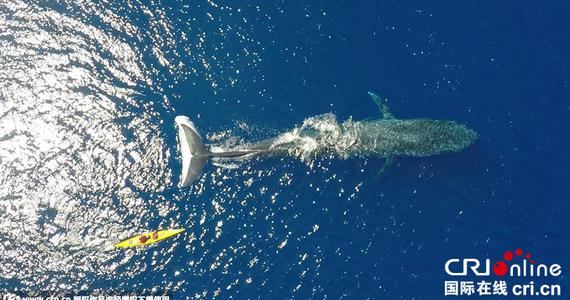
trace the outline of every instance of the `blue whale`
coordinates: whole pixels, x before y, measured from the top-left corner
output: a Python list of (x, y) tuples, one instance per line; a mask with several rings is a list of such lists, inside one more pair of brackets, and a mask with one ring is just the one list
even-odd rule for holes
[(279, 135), (273, 138), (238, 146), (222, 151), (215, 151), (206, 146), (196, 128), (190, 119), (184, 116), (177, 116), (175, 120), (178, 129), (179, 147), (182, 158), (182, 171), (179, 187), (187, 187), (201, 175), (204, 166), (211, 158), (241, 158), (262, 155), (291, 155), (307, 160), (320, 155), (331, 155), (344, 158), (376, 156), (387, 159), (381, 171), (381, 174), (393, 161), (394, 157), (401, 156), (423, 157), (461, 151), (474, 143), (478, 138), (478, 134), (466, 126), (453, 121), (426, 119), (401, 119), (395, 118), (385, 102), (376, 94), (368, 92), (379, 108), (381, 115), (378, 119), (358, 121), (349, 119), (339, 124), (333, 114), (326, 114), (309, 118), (300, 126)]

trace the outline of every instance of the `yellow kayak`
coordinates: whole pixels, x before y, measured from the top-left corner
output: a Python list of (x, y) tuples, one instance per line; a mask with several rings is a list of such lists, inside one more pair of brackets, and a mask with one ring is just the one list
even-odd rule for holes
[(148, 232), (128, 239), (114, 245), (114, 247), (119, 249), (122, 248), (127, 248), (134, 247), (145, 246), (156, 243), (162, 240), (169, 238), (178, 234), (186, 230), (182, 228), (180, 229), (172, 229), (156, 231)]

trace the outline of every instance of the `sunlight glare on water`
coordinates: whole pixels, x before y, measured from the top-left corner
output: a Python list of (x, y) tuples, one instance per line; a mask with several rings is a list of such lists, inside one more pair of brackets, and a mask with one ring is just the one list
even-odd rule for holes
[(18, 1), (10, 1), (1, 3), (0, 68), (0, 163), (1, 170), (0, 209), (4, 217), (0, 220), (2, 260), (0, 270), (4, 277), (20, 283), (23, 288), (33, 286), (42, 290), (87, 288), (96, 274), (112, 272), (114, 267), (107, 263), (120, 253), (105, 251), (114, 238), (145, 225), (146, 218), (140, 217), (150, 203), (141, 199), (141, 193), (162, 191), (172, 183), (168, 163), (171, 154), (160, 132), (160, 123), (153, 119), (154, 111), (140, 105), (141, 95), (136, 86), (152, 82), (141, 61), (141, 54), (128, 44), (96, 28), (51, 10)]
[[(303, 194), (318, 195), (328, 187), (333, 197), (346, 201), (355, 199), (361, 182), (343, 182), (341, 176), (329, 170), (331, 161), (324, 159), (306, 163), (287, 158), (276, 158), (268, 163), (256, 159), (235, 165), (207, 166), (203, 175), (189, 190), (177, 190), (177, 162), (173, 101), (182, 101), (186, 106), (195, 103), (169, 91), (175, 84), (205, 82), (212, 93), (247, 82), (259, 83), (265, 81), (258, 67), (264, 47), (251, 37), (251, 24), (240, 9), (211, 2), (178, 6), (180, 18), (173, 18), (171, 8), (159, 1), (142, 2), (88, 1), (30, 1), (8, 0), (0, 3), (0, 206), (0, 258), (1, 290), (38, 291), (54, 290), (173, 292), (196, 298), (202, 297), (225, 298), (237, 287), (262, 288), (271, 282), (280, 282), (279, 274), (291, 274), (297, 279), (287, 284), (287, 291), (296, 292), (304, 285), (313, 287), (311, 293), (320, 292), (315, 280), (323, 258), (322, 248), (308, 243), (324, 226), (311, 221), (311, 212), (294, 205)], [(120, 240), (151, 229), (186, 227), (186, 233), (166, 246), (133, 251), (114, 251), (111, 246)], [(237, 137), (276, 134), (241, 121), (234, 126), (245, 130), (235, 132), (221, 128), (202, 132), (214, 141), (242, 142)], [(299, 167), (308, 176), (298, 179), (293, 175)], [(256, 8), (248, 7), (263, 19), (270, 19)], [(284, 258), (287, 263), (277, 263), (276, 256)]]

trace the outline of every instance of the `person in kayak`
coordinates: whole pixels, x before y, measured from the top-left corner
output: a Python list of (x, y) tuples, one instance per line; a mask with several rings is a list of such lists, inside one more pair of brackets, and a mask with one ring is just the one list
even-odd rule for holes
[(142, 244), (146, 243), (149, 239), (150, 238), (146, 235), (143, 235), (139, 237), (139, 240), (141, 244)]
[(159, 235), (158, 237), (158, 231), (154, 231), (151, 236), (153, 240), (154, 238), (154, 240), (158, 239)]

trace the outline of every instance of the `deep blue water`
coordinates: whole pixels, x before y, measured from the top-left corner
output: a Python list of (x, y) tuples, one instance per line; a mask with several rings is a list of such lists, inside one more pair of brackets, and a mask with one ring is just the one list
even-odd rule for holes
[[(161, 1), (145, 1), (128, 5), (119, 2), (95, 5), (93, 11), (64, 1), (56, 4), (38, 1), (29, 5), (68, 17), (129, 45), (139, 55), (137, 63), (153, 84), (137, 78), (131, 86), (111, 75), (108, 84), (135, 91), (126, 102), (113, 93), (91, 87), (80, 91), (82, 95), (106, 94), (116, 106), (117, 113), (103, 122), (116, 123), (126, 142), (154, 135), (162, 141), (158, 151), (162, 166), (151, 170), (125, 169), (142, 177), (97, 182), (95, 189), (87, 183), (67, 194), (82, 205), (107, 208), (115, 206), (120, 217), (107, 222), (103, 213), (96, 213), (107, 225), (92, 225), (93, 218), (85, 220), (80, 236), (89, 240), (93, 231), (97, 237), (108, 241), (149, 229), (183, 226), (188, 232), (175, 240), (128, 253), (112, 252), (84, 265), (79, 251), (64, 250), (57, 259), (73, 256), (79, 269), (38, 269), (19, 276), (11, 269), (1, 269), (0, 290), (57, 290), (65, 283), (68, 290), (152, 293), (167, 292), (174, 298), (293, 299), (443, 299), (444, 265), (448, 259), (469, 257), (499, 259), (504, 251), (521, 247), (532, 254), (537, 262), (562, 264), (562, 276), (554, 280), (566, 294), (570, 286), (565, 267), (569, 266), (569, 135), (570, 5), (562, 1), (505, 3), (497, 1), (423, 3), (358, 1), (250, 1), (246, 3)], [(175, 187), (181, 173), (174, 117), (187, 114), (206, 138), (229, 129), (230, 135), (255, 140), (288, 130), (312, 116), (332, 111), (341, 120), (351, 117), (356, 120), (377, 118), (379, 114), (367, 91), (383, 94), (396, 117), (447, 119), (468, 125), (480, 134), (480, 141), (463, 152), (424, 158), (398, 158), (382, 177), (376, 176), (385, 161), (379, 158), (318, 159), (312, 167), (295, 158), (254, 159), (232, 170), (208, 164), (200, 181), (188, 190)], [(114, 28), (103, 16), (110, 11), (141, 31), (131, 34), (122, 26)], [(4, 25), (27, 16), (24, 7), (5, 10)], [(97, 76), (108, 74), (105, 64), (76, 64)], [(43, 237), (53, 234), (43, 227), (41, 218), (50, 219), (49, 210), (37, 210), (38, 230)], [(140, 202), (123, 207), (124, 187), (129, 187)], [(101, 51), (101, 61), (115, 61), (109, 51), (94, 45), (89, 51)], [(4, 232), (27, 224), (15, 219), (0, 226)], [(0, 194), (5, 204), (19, 189), (16, 185)], [(42, 249), (20, 245), (16, 248), (30, 256)], [(9, 88), (3, 85), (0, 100), (10, 102)], [(24, 174), (19, 185), (29, 187), (32, 179)], [(146, 134), (134, 133), (137, 126), (149, 126)], [(53, 173), (47, 174), (32, 185), (43, 185)], [(0, 243), (18, 243), (17, 237), (0, 239)], [(64, 226), (55, 231), (66, 235), (73, 230)], [(3, 74), (0, 80), (11, 81), (10, 74)], [(2, 151), (2, 164), (11, 159)], [(56, 44), (40, 56), (57, 50)], [(137, 148), (144, 155), (147, 143)], [(37, 264), (50, 264), (49, 256)], [(170, 62), (161, 64), (159, 55)], [(7, 176), (2, 185), (11, 185)], [(135, 158), (123, 162), (134, 165)], [(11, 132), (3, 127), (2, 136)]]

